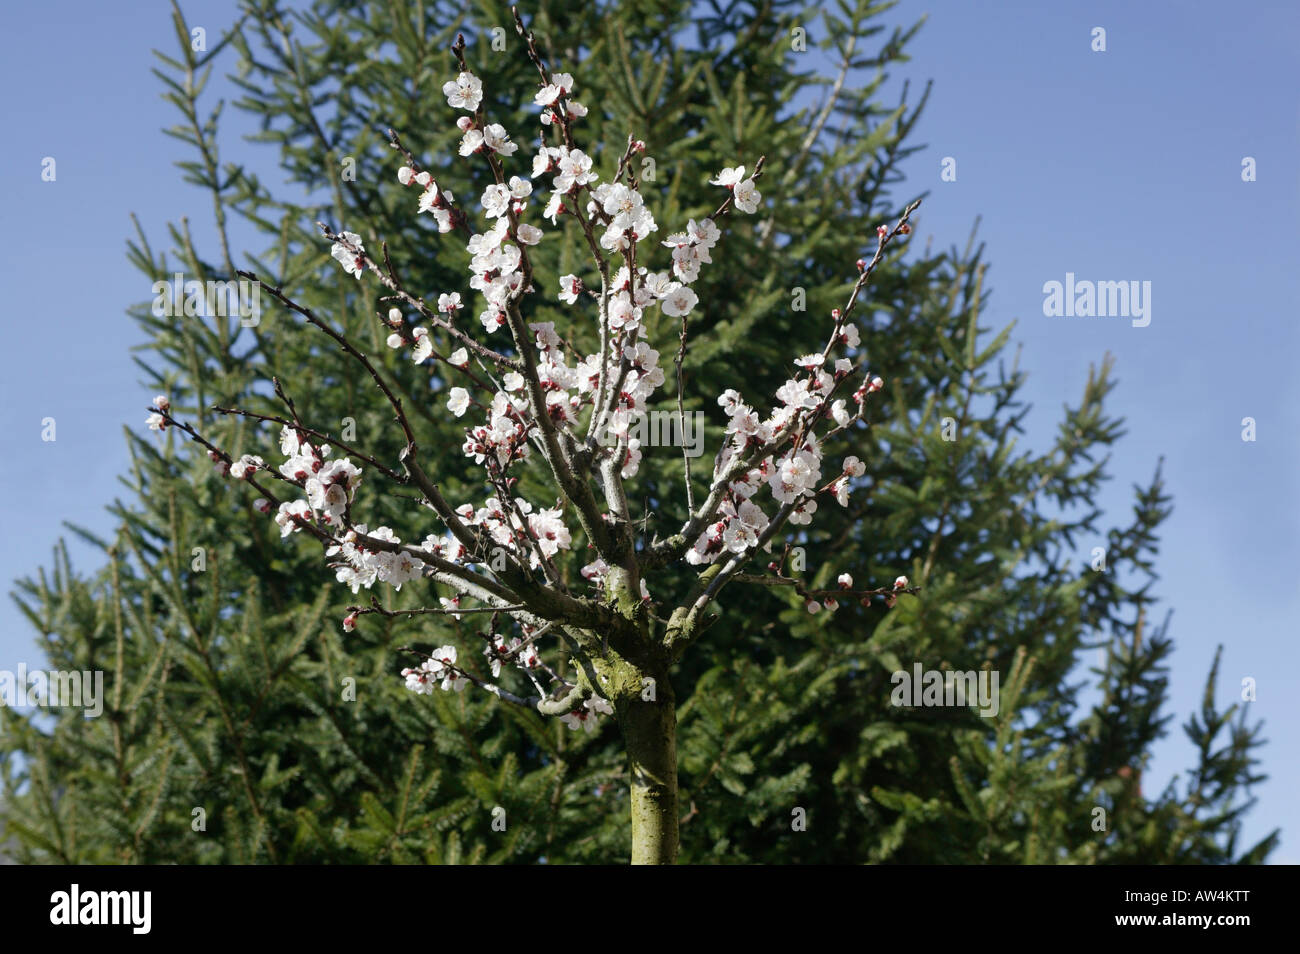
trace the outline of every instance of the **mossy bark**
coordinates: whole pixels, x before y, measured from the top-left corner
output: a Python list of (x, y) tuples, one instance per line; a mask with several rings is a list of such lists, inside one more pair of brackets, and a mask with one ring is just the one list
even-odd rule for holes
[(645, 700), (643, 692), (627, 702), (621, 720), (631, 777), (631, 827), (632, 843), (631, 860), (633, 864), (671, 864), (676, 860), (678, 848), (677, 768), (675, 702), (668, 678), (655, 678), (652, 700)]
[(624, 742), (630, 777), (632, 864), (671, 864), (676, 860), (678, 849), (677, 767), (675, 697), (668, 677), (674, 660), (668, 645), (653, 638), (644, 600), (640, 597), (637, 580), (622, 567), (614, 566), (606, 576), (609, 607), (621, 620), (602, 635), (602, 647), (595, 657), (593, 687), (614, 705)]

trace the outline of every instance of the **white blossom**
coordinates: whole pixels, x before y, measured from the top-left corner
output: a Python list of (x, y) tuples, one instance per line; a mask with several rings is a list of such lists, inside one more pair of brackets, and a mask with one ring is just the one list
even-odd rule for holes
[(415, 345), (412, 354), (413, 363), (419, 364), (431, 356), (433, 352), (433, 344), (427, 330), (423, 327), (418, 327), (413, 330)]
[(481, 198), (484, 214), (491, 218), (496, 218), (506, 213), (510, 206), (511, 196), (509, 188), (502, 184), (492, 184), (485, 189)]
[(341, 264), (347, 274), (353, 275), (359, 280), (365, 267), (365, 263), (363, 258), (364, 248), (360, 236), (356, 233), (344, 231), (338, 235), (343, 241), (336, 241), (331, 247), (331, 256)]
[(298, 519), (311, 519), (311, 510), (306, 501), (300, 500), (290, 502), (284, 502), (280, 504), (275, 520), (280, 528), (282, 538), (301, 529)]
[(597, 729), (598, 715), (613, 715), (613, 709), (607, 701), (597, 696), (592, 696), (585, 701), (583, 707), (560, 717), (561, 719), (572, 731), (581, 729), (591, 733)]
[(463, 416), (470, 404), (470, 397), (468, 391), (462, 387), (453, 387), (449, 393), (449, 397), (447, 406), (454, 416), (459, 417)]
[(714, 179), (710, 180), (711, 184), (727, 187), (733, 187), (741, 182), (744, 178), (745, 166), (742, 165), (734, 168), (726, 168)]
[(467, 72), (460, 72), (455, 80), (444, 83), (442, 90), (452, 108), (472, 111), (477, 109), (482, 99), (482, 85), (480, 80), (472, 74)]
[(687, 315), (695, 306), (698, 302), (698, 296), (689, 286), (683, 285), (665, 297), (661, 305), (661, 309), (665, 315), (676, 317)]
[(574, 274), (568, 274), (561, 277), (560, 282), (561, 291), (559, 297), (560, 301), (570, 304), (574, 304), (577, 299), (581, 286), (580, 282)]
[(482, 134), (483, 145), (501, 155), (506, 156), (513, 155), (518, 148), (515, 143), (509, 141), (509, 135), (502, 125), (494, 123), (484, 127)]
[(751, 178), (744, 181), (735, 186), (733, 193), (735, 205), (740, 211), (751, 214), (755, 212), (762, 197)]
[(251, 476), (256, 470), (264, 468), (264, 462), (261, 457), (245, 454), (231, 464), (230, 469), (230, 475), (236, 479), (243, 479)]

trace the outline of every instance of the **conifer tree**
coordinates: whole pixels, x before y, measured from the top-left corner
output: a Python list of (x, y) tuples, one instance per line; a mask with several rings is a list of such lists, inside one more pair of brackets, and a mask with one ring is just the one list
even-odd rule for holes
[[(1140, 792), (1142, 762), (1165, 723), (1162, 667), (1171, 645), (1164, 626), (1144, 640), (1158, 527), (1167, 510), (1158, 475), (1139, 494), (1132, 524), (1109, 528), (1093, 503), (1106, 470), (1094, 460), (1121, 432), (1102, 407), (1113, 381), (1104, 363), (1046, 454), (1015, 453), (1023, 373), (1002, 363), (1011, 328), (984, 337), (983, 249), (899, 252), (883, 246), (857, 317), (871, 369), (888, 382), (853, 448), (868, 467), (847, 508), (822, 506), (800, 536), (719, 596), (716, 620), (661, 682), (675, 691), (681, 858), (693, 861), (1262, 861), (1274, 838), (1243, 852), (1234, 843), (1258, 732), (1214, 708), (1212, 674), (1204, 712), (1187, 726), (1202, 755), (1186, 791)], [(338, 627), (357, 597), (324, 583), (319, 549), (281, 544), (276, 527), (171, 426), (161, 444), (130, 432), (133, 465), (101, 573), (78, 576), (63, 556), (18, 591), (54, 667), (108, 670), (112, 704), (100, 721), (58, 716), (54, 727), (2, 710), (6, 779), (6, 819), (23, 861), (604, 861), (629, 855), (629, 775), (617, 729), (577, 732), (481, 693), (408, 694), (395, 673), (412, 665), (398, 647), (456, 645), (463, 660), (480, 652), (484, 617), (402, 616), (431, 598), (412, 584), (361, 607), (353, 633)], [(720, 446), (726, 420), (701, 393), (771, 394), (789, 374), (789, 357), (822, 349), (829, 315), (854, 285), (844, 268), (913, 202), (891, 196), (923, 100), (883, 107), (885, 68), (903, 58), (910, 31), (877, 37), (882, 6), (844, 3), (820, 25), (835, 71), (825, 76), (791, 38), (815, 13), (781, 1), (756, 11), (734, 4), (701, 18), (691, 4), (537, 4), (524, 11), (541, 54), (577, 76), (589, 111), (579, 125), (608, 181), (630, 135), (646, 143), (651, 167), (630, 156), (656, 221), (674, 225), (717, 208), (716, 169), (766, 156), (759, 214), (731, 220), (698, 281), (682, 373), (685, 413), (705, 412), (707, 447)], [(518, 95), (538, 83), (507, 6), (485, 3), (477, 12), (394, 1), (296, 11), (256, 1), (218, 47), (197, 55), (178, 9), (179, 52), (157, 71), (184, 120), (173, 132), (194, 152), (180, 167), (214, 202), (212, 253), (181, 222), (165, 255), (138, 234), (131, 258), (151, 282), (176, 270), (204, 283), (253, 272), (365, 350), (406, 410), (447, 500), (477, 500), (475, 468), (461, 456), (463, 423), (445, 414), (445, 381), (385, 344), (383, 289), (341, 278), (313, 223), (348, 230), (417, 296), (463, 288), (463, 262), (429, 251), (436, 239), (411, 211), (412, 191), (395, 181), (390, 126), (451, 193), (473, 203), (490, 182), (487, 168), (453, 161), (459, 139), (439, 87), (459, 69), (449, 53), (459, 32), (480, 64), (483, 112), (514, 133), (537, 121)], [(400, 473), (403, 441), (390, 408), (329, 338), (269, 307), (261, 324), (154, 316), (147, 304), (134, 314), (150, 331), (145, 383), (230, 460), (269, 449), (256, 415), (293, 416), (262, 383), (272, 377), (314, 425)], [(246, 168), (221, 162), (218, 116), (200, 107), (207, 72), (228, 61), (291, 189), (272, 188)], [(894, 705), (891, 674), (924, 667), (1003, 674), (999, 714)], [(687, 508), (678, 456), (646, 453), (627, 516), (645, 541), (677, 531), (668, 521)], [(537, 283), (550, 297), (586, 253), (581, 229), (531, 248)], [(366, 519), (419, 540), (418, 488), (380, 497), (367, 485)], [(823, 606), (843, 572), (862, 582), (908, 577), (916, 592), (897, 600)], [(1101, 705), (1084, 712), (1069, 681), (1082, 650), (1105, 648)], [(686, 591), (697, 568), (669, 563), (655, 589)], [(258, 253), (234, 251), (231, 220), (262, 233)], [(1077, 548), (1103, 537), (1106, 569), (1078, 560)], [(558, 308), (528, 316), (569, 333)], [(657, 410), (676, 409), (673, 374)]]

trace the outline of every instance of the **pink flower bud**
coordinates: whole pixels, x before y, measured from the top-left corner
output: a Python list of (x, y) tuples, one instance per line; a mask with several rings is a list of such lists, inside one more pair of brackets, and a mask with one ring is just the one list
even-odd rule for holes
[(270, 512), (272, 508), (270, 502), (264, 498), (259, 498), (254, 501), (254, 507), (259, 511), (265, 514)]
[(868, 264), (866, 260), (862, 258), (856, 260), (856, 265), (859, 271), (865, 271), (867, 264)]
[(344, 617), (342, 625), (345, 632), (353, 632), (355, 627), (356, 619), (356, 614), (354, 613)]
[(900, 576), (895, 579), (894, 586), (895, 589), (904, 589), (908, 587), (909, 583), (907, 576)]
[(884, 239), (887, 235), (889, 230), (886, 225), (880, 225), (877, 229), (877, 234), (880, 239)]
[(907, 235), (911, 233), (911, 228), (910, 224), (904, 223), (898, 227), (899, 234)]
[(460, 116), (457, 121), (457, 126), (462, 132), (466, 132), (473, 127), (473, 119), (468, 116)]

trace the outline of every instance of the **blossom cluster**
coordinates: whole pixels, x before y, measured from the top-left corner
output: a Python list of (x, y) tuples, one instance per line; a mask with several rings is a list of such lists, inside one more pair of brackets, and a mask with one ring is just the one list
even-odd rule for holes
[[(858, 457), (846, 456), (838, 473), (823, 488), (823, 446), (810, 425), (827, 414), (841, 427), (847, 426), (855, 415), (850, 414), (843, 399), (831, 400), (838, 381), (852, 372), (852, 362), (845, 356), (835, 360), (832, 373), (825, 370), (825, 355), (811, 354), (794, 361), (801, 371), (776, 390), (777, 406), (764, 418), (733, 389), (725, 390), (717, 402), (728, 418), (726, 442), (715, 459), (714, 478), (719, 481), (738, 468), (741, 472), (727, 482), (725, 494), (715, 519), (701, 532), (685, 555), (687, 562), (696, 565), (712, 563), (725, 554), (740, 555), (758, 544), (770, 521), (754, 499), (765, 484), (774, 500), (787, 507), (790, 525), (809, 525), (818, 505), (816, 497), (823, 490), (831, 493), (841, 506), (847, 506), (852, 480), (866, 472)], [(867, 395), (883, 385), (879, 378), (871, 378), (868, 385), (854, 396), (859, 407)], [(856, 329), (852, 336), (837, 334), (832, 340), (853, 349), (857, 344)], [(765, 452), (788, 441), (789, 447), (781, 453)]]
[(590, 733), (596, 730), (598, 722), (597, 715), (613, 715), (613, 710), (608, 701), (598, 696), (593, 696), (585, 700), (582, 707), (561, 716), (561, 720), (572, 730), (584, 730)]
[(526, 643), (518, 637), (513, 637), (508, 641), (500, 634), (493, 634), (485, 646), (483, 651), (493, 678), (499, 678), (501, 672), (503, 661), (509, 660), (524, 671), (536, 669), (542, 664), (536, 645), (530, 642)]
[[(449, 107), (467, 113), (457, 118), (459, 156), (488, 163), (494, 180), (477, 199), (488, 228), (476, 233), (453, 195), (411, 159), (396, 172), (399, 184), (419, 190), (415, 214), (431, 214), (442, 234), (464, 229), (469, 260), (468, 290), (478, 294), (477, 323), (489, 337), (507, 328), (516, 355), (493, 373), (471, 373), (467, 347), (438, 354), (431, 329), (392, 307), (384, 318), (389, 348), (405, 350), (416, 365), (435, 357), (469, 380), (446, 386), (446, 409), (466, 422), (461, 453), (486, 469), (494, 491), (479, 507), (467, 503), (443, 513), (449, 532), (409, 546), (385, 525), (371, 530), (350, 515), (363, 471), (287, 424), (281, 431), (279, 476), (303, 494), (280, 504), (274, 518), (283, 538), (308, 526), (328, 536), (327, 557), (339, 580), (355, 592), (381, 582), (396, 588), (454, 564), (470, 573), (486, 556), (465, 548), (466, 531), (510, 556), (516, 566), (550, 572), (553, 558), (574, 546), (561, 506), (537, 507), (514, 491), (509, 471), (557, 432), (567, 445), (611, 456), (614, 473), (626, 481), (637, 473), (644, 451), (631, 430), (667, 379), (647, 330), (658, 316), (681, 320), (682, 334), (700, 299), (693, 287), (723, 236), (716, 219), (729, 212), (755, 214), (763, 201), (756, 184), (763, 160), (748, 177), (744, 164), (726, 168), (708, 181), (727, 191), (719, 211), (649, 245), (660, 228), (623, 161), (612, 181), (602, 181), (592, 156), (574, 145), (569, 125), (588, 111), (572, 98), (575, 82), (569, 73), (548, 74), (535, 97), (543, 127), (561, 127), (558, 144), (539, 146), (526, 178), (505, 168), (520, 148), (503, 126), (482, 117), (483, 83), (464, 69), (442, 86)], [(724, 441), (714, 461), (706, 522), (684, 552), (686, 563), (697, 565), (739, 557), (766, 545), (781, 525), (808, 525), (823, 493), (846, 507), (853, 483), (866, 469), (855, 456), (828, 466), (821, 422), (846, 430), (863, 414), (865, 400), (884, 383), (868, 373), (848, 398), (841, 386), (857, 372), (858, 330), (836, 308), (825, 350), (797, 358), (770, 411), (761, 413), (736, 390), (727, 390), (716, 401), (727, 418)], [(599, 275), (562, 274), (557, 298), (568, 306), (592, 300), (599, 309), (598, 350), (579, 353), (551, 321), (525, 324), (519, 305), (520, 296), (536, 292), (529, 252), (547, 238), (544, 222), (558, 229), (564, 216), (576, 220), (592, 245)], [(485, 632), (486, 667), (496, 679), (507, 663), (534, 678), (542, 664), (529, 623), (515, 616), (526, 638)], [(447, 644), (401, 674), (413, 692), (461, 691), (472, 678), (456, 665), (457, 649)], [(406, 295), (425, 317), (483, 355), (493, 353), (457, 324), (468, 304), (458, 291), (438, 294), (436, 312)], [(349, 277), (380, 270), (367, 256), (361, 235), (343, 230), (333, 237), (332, 256)], [(571, 729), (593, 731), (598, 716), (613, 714), (608, 701), (593, 696), (562, 718)], [(221, 471), (249, 481), (268, 465), (253, 454), (235, 460), (213, 454)], [(580, 574), (602, 590), (611, 568), (599, 554)], [(160, 395), (146, 424), (157, 431), (168, 426), (168, 400)], [(459, 595), (441, 598), (442, 612), (459, 617), (466, 612)], [(661, 270), (651, 267), (661, 248), (669, 250)], [(641, 597), (650, 600), (647, 583), (640, 579)], [(645, 144), (629, 139), (629, 155)]]
[(468, 680), (455, 666), (457, 658), (457, 648), (452, 645), (445, 645), (435, 650), (417, 667), (403, 669), (401, 674), (405, 680), (406, 688), (418, 694), (431, 694), (436, 687), (446, 691), (461, 692), (468, 684)]
[(493, 542), (518, 559), (525, 552), (530, 568), (537, 569), (544, 560), (550, 560), (561, 550), (568, 550), (573, 542), (570, 532), (561, 519), (561, 510), (557, 508), (535, 509), (529, 501), (518, 496), (504, 504), (499, 498), (488, 498), (482, 507), (476, 509), (468, 503), (457, 509), (457, 514), (467, 526), (482, 528)]

